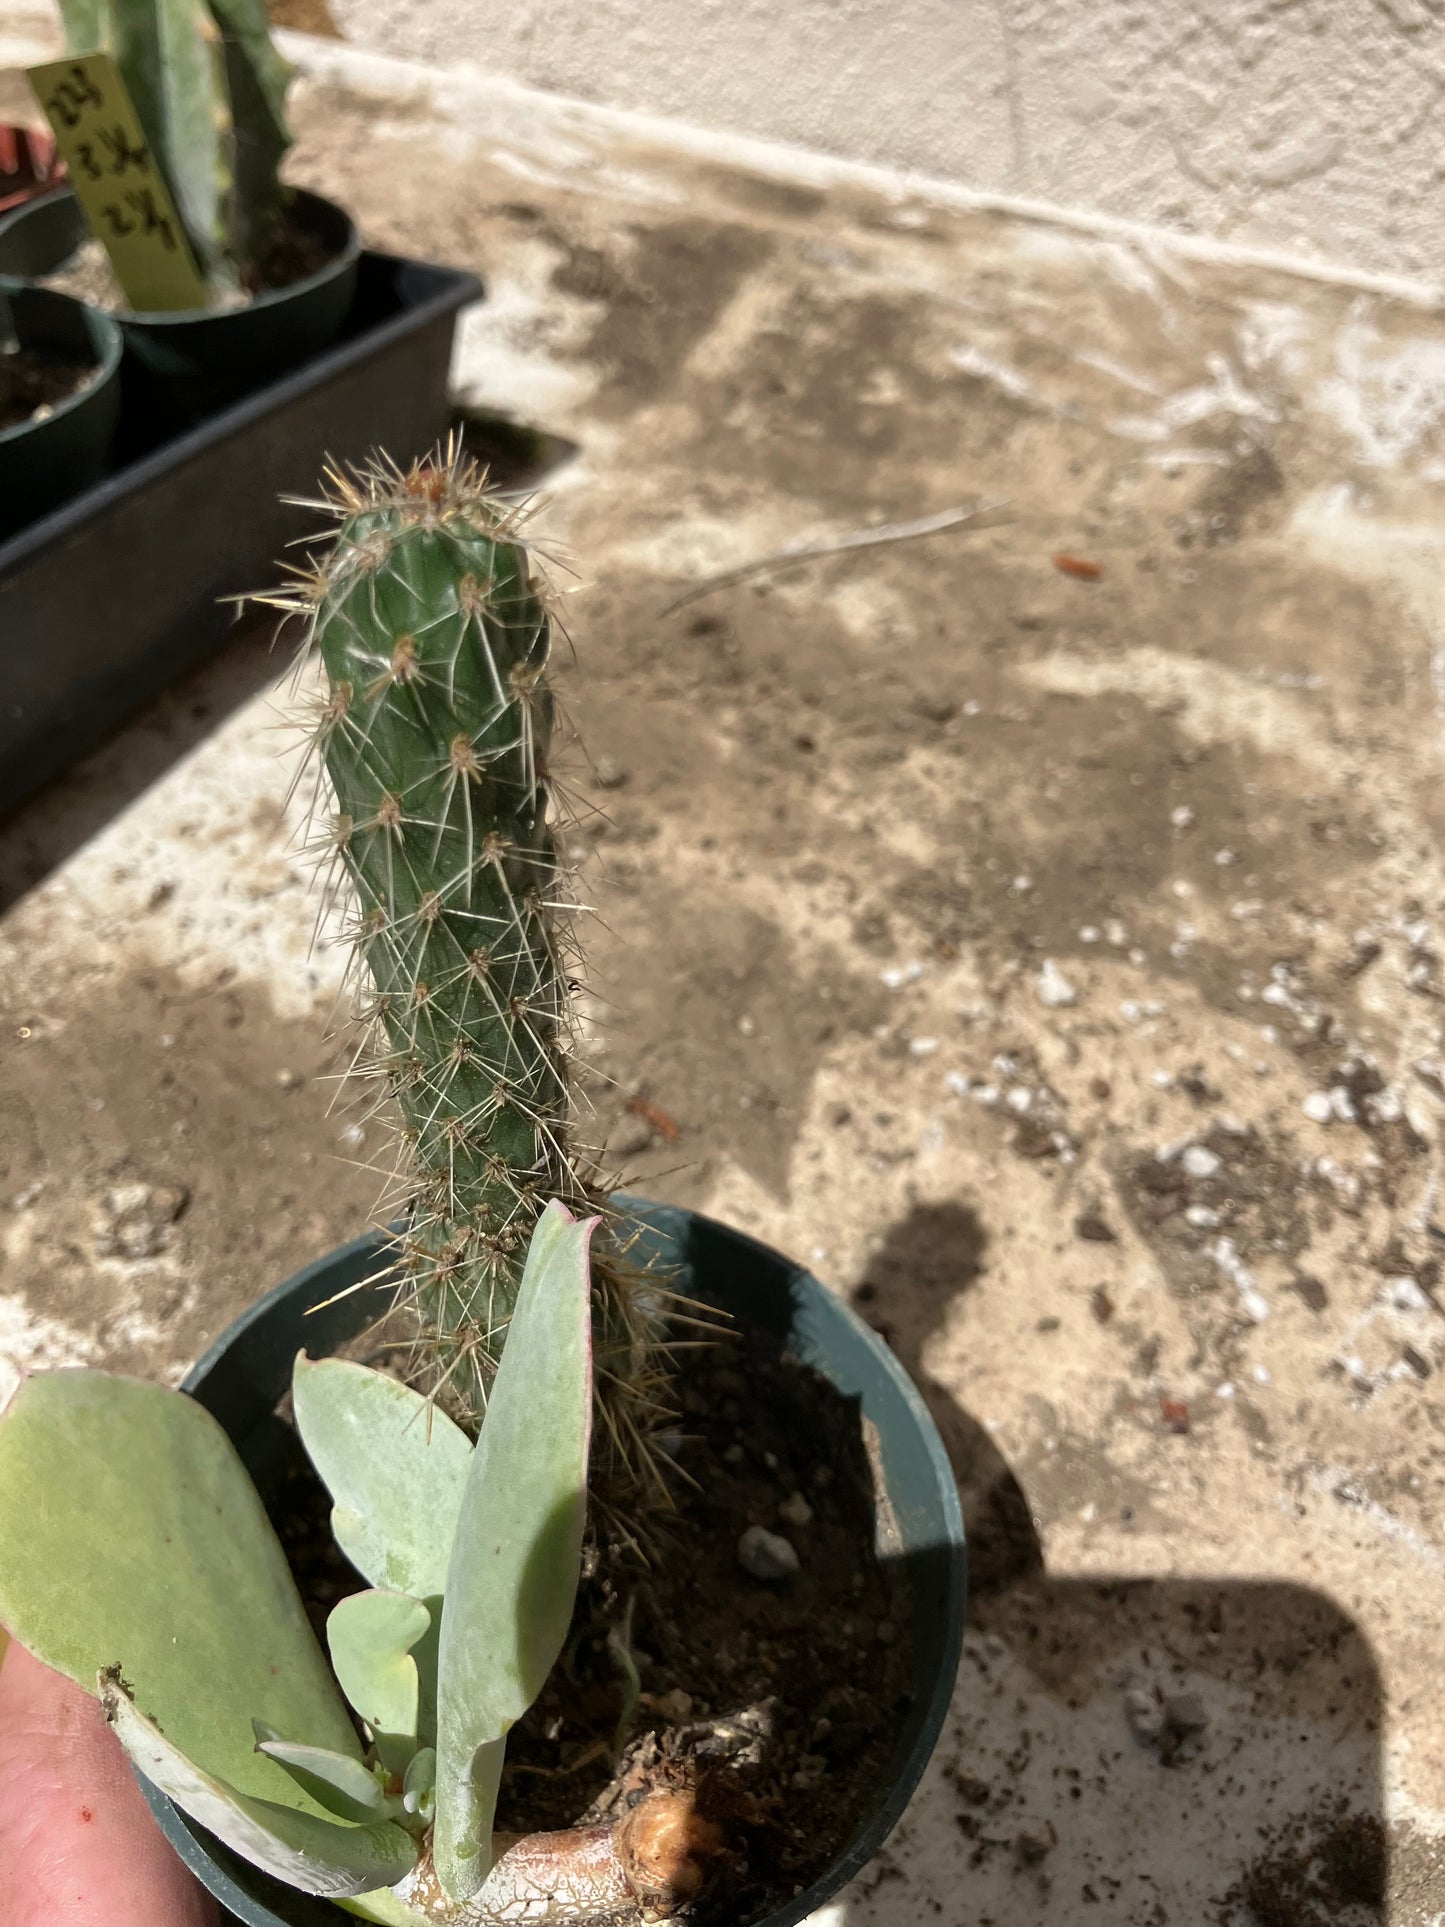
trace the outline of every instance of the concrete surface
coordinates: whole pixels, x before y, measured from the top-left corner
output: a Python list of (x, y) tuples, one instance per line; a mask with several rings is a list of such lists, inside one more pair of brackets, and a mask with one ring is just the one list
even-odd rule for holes
[[(826, 1918), (830, 1926), (1107, 1927), (1438, 1927), (1445, 1918), (1445, 1765), (1438, 1688), (1444, 1539), (1440, 1382), (1445, 1369), (1440, 805), (1445, 694), (1445, 325), (1426, 308), (896, 193), (741, 171), (575, 117), (481, 115), (463, 87), (368, 94), (366, 76), (303, 85), (296, 178), (349, 199), (369, 239), (479, 266), (493, 295), (466, 323), (460, 385), (580, 445), (556, 478), (547, 528), (575, 562), (565, 698), (595, 761), (574, 757), (577, 786), (604, 806), (574, 837), (596, 923), (592, 1092), (644, 1189), (721, 1214), (808, 1259), (885, 1332), (926, 1390), (955, 1457), (971, 1523), (975, 1592), (952, 1724), (895, 1842)], [(263, 640), (249, 637), (0, 830), (4, 1104), (0, 1109), (0, 1349), (7, 1363), (88, 1358), (171, 1376), (258, 1292), (364, 1221), (380, 1146), (328, 1102), (339, 1051), (320, 1039), (340, 966), (314, 928)], [(804, 563), (664, 609), (713, 574), (801, 542), (1001, 497), (989, 525)], [(643, 1142), (633, 1094), (677, 1120), (677, 1143)]]
[(474, 0), (280, 0), (287, 16), (308, 27), (326, 20), (353, 44), (453, 68), (459, 62), (590, 100), (774, 138), (992, 189), (1399, 271), (1434, 271), (1439, 252), (1439, 104), (1445, 77), (1445, 11), (1437, 0), (1206, 0), (1206, 4), (1141, 6), (1134, 0), (884, 0), (704, 0), (688, 6), (639, 5), (637, 0), (546, 0), (480, 5)]
[[(933, 175), (971, 187), (1391, 273), (1436, 274), (1440, 201), (1439, 108), (1445, 81), (1445, 9), (1440, 0), (1207, 0), (1204, 5), (1140, 5), (1128, 0), (836, 0), (704, 0), (688, 5), (640, 5), (637, 0), (524, 0), (503, 6), (471, 0), (270, 0), (272, 17), (286, 25), (341, 37), (350, 45), (479, 77), (502, 76), (565, 95)], [(0, 43), (7, 29), (51, 17), (50, 0), (11, 0), (0, 16)]]

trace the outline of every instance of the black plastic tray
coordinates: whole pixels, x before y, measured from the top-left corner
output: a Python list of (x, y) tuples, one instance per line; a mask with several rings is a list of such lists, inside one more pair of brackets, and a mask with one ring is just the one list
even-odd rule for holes
[(401, 461), (426, 452), (448, 426), (448, 376), (458, 310), (483, 294), (471, 273), (367, 252), (361, 256), (355, 302), (339, 342), (296, 370), (138, 458), (0, 546), (0, 813), (63, 770), (169, 683), (222, 646), (238, 617), (230, 598), (270, 586), (290, 545), (316, 528), (317, 518), (278, 499), (285, 494), (314, 495), (325, 458), (356, 461), (381, 448)]

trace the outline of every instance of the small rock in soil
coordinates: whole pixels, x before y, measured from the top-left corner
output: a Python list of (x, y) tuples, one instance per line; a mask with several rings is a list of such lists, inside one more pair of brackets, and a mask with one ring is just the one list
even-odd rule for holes
[(1084, 1212), (1075, 1219), (1074, 1229), (1077, 1236), (1084, 1241), (1107, 1243), (1117, 1242), (1116, 1235), (1102, 1216), (1095, 1212)]
[(1139, 1689), (1131, 1689), (1124, 1694), (1124, 1710), (1131, 1729), (1137, 1739), (1146, 1744), (1156, 1744), (1164, 1731), (1165, 1718), (1163, 1710), (1152, 1693)]
[(801, 1492), (794, 1492), (780, 1504), (778, 1509), (780, 1518), (799, 1529), (809, 1525), (813, 1518), (813, 1508)]
[(1202, 1701), (1197, 1694), (1185, 1693), (1166, 1697), (1163, 1710), (1163, 1726), (1158, 1745), (1161, 1763), (1167, 1766), (1177, 1764), (1189, 1749), (1192, 1742), (1199, 1740), (1207, 1730), (1209, 1721)]
[(745, 1529), (738, 1542), (737, 1553), (738, 1561), (751, 1576), (761, 1581), (776, 1581), (789, 1578), (800, 1570), (800, 1561), (797, 1552), (789, 1540), (758, 1525)]
[(1289, 1288), (1296, 1293), (1312, 1312), (1319, 1313), (1326, 1309), (1328, 1302), (1328, 1294), (1322, 1282), (1316, 1278), (1306, 1275), (1300, 1275), (1291, 1281)]
[(1036, 981), (1037, 995), (1046, 1008), (1067, 1008), (1077, 1003), (1077, 990), (1062, 974), (1053, 959), (1045, 958)]
[(1217, 1175), (1222, 1166), (1222, 1160), (1216, 1153), (1201, 1145), (1190, 1145), (1183, 1153), (1182, 1164), (1187, 1176), (1202, 1181)]
[(132, 1182), (115, 1186), (101, 1195), (92, 1214), (95, 1253), (135, 1261), (155, 1257), (168, 1248), (172, 1237), (172, 1228), (183, 1212), (190, 1196), (185, 1187)]
[(1183, 1693), (1170, 1696), (1164, 1703), (1164, 1730), (1180, 1739), (1196, 1737), (1207, 1731), (1209, 1720), (1202, 1699), (1195, 1693)]
[(1045, 1822), (1042, 1827), (1022, 1829), (1015, 1837), (1013, 1845), (1016, 1858), (1022, 1866), (1036, 1865), (1043, 1860), (1057, 1843), (1057, 1835), (1051, 1823)]
[(625, 1158), (639, 1154), (647, 1149), (653, 1141), (654, 1131), (649, 1122), (641, 1116), (629, 1115), (621, 1118), (610, 1134), (607, 1143), (607, 1153), (614, 1158)]

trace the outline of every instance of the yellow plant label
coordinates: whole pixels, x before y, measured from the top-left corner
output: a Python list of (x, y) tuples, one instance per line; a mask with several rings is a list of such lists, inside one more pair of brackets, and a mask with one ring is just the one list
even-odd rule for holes
[(206, 304), (205, 286), (167, 186), (112, 56), (98, 52), (32, 67), (27, 74), (68, 165), (71, 181), (132, 310), (143, 313), (201, 308)]

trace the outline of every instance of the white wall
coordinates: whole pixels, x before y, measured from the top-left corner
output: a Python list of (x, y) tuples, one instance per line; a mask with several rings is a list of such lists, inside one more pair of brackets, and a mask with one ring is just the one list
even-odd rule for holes
[(360, 46), (447, 65), (460, 61), (586, 99), (804, 144), (841, 155), (924, 171), (967, 184), (1396, 272), (1435, 276), (1442, 251), (1445, 157), (1445, 0), (506, 0), (328, 0), (343, 37)]

